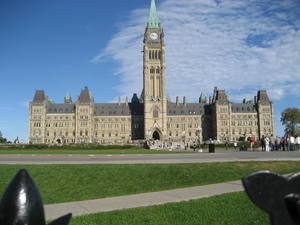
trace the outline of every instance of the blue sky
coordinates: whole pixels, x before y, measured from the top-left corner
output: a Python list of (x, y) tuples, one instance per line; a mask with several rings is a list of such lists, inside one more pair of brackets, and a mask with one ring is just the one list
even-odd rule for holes
[[(106, 1), (92, 0), (88, 1), (52, 0), (39, 1), (35, 0), (0, 0), (0, 130), (7, 139), (12, 141), (18, 136), (21, 141), (28, 142), (28, 106), (36, 90), (44, 89), (46, 94), (57, 103), (62, 103), (68, 91), (75, 102), (82, 88), (88, 86), (97, 103), (116, 102), (119, 95), (124, 103), (126, 95), (130, 100), (134, 92), (140, 95), (142, 88), (142, 62), (143, 34), (148, 18), (150, 0), (134, 0), (128, 1), (114, 0)], [(280, 122), (281, 112), (288, 107), (300, 107), (300, 7), (299, 0), (251, 0), (247, 1), (233, 0), (156, 0), (158, 16), (165, 33), (167, 74), (167, 90), (173, 102), (178, 95), (181, 101), (185, 95), (188, 102), (197, 102), (202, 91), (207, 97), (212, 96), (214, 86), (227, 91), (230, 101), (240, 103), (245, 98), (253, 99), (259, 89), (266, 90), (270, 99), (274, 102), (276, 135), (283, 135), (283, 129)]]

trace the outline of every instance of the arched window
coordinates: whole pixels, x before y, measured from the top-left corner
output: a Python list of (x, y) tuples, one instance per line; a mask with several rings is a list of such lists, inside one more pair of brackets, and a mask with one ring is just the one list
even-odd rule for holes
[(88, 131), (86, 129), (85, 134), (87, 137), (88, 135)]
[(155, 110), (153, 112), (153, 118), (158, 118), (158, 112), (159, 111)]
[(149, 58), (151, 61), (151, 57), (152, 51), (149, 51)]

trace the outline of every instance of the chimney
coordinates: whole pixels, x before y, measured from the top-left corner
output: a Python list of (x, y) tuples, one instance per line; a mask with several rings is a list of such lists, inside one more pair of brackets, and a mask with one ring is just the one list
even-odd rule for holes
[(126, 95), (126, 101), (125, 105), (128, 106), (128, 97)]
[(186, 96), (184, 96), (183, 99), (183, 105), (186, 106)]
[(177, 95), (176, 100), (176, 104), (178, 107), (179, 103), (179, 97)]
[(120, 96), (118, 98), (118, 105), (119, 107), (121, 103)]

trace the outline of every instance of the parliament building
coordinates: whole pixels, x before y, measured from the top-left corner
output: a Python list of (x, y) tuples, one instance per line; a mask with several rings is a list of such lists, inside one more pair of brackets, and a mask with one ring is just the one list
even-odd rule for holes
[(117, 103), (95, 103), (94, 98), (87, 86), (83, 88), (74, 102), (68, 92), (64, 98), (64, 103), (55, 103), (46, 95), (44, 90), (36, 90), (33, 99), (29, 104), (29, 143), (62, 144), (90, 143), (109, 144), (120, 144), (131, 143), (137, 140), (183, 141), (192, 140), (200, 143), (210, 139), (229, 142), (236, 141), (243, 137), (253, 136), (257, 141), (261, 135), (275, 135), (274, 124), (274, 107), (267, 94), (266, 90), (259, 90), (253, 100), (245, 99), (238, 103), (231, 102), (225, 91), (214, 86), (212, 96), (208, 98), (201, 92), (197, 103), (188, 103), (185, 97), (180, 101), (178, 96), (173, 103), (166, 91), (166, 73), (164, 32), (158, 19), (155, 3), (155, 0), (151, 0), (149, 19), (145, 30), (143, 43), (143, 90), (141, 95), (134, 94), (130, 100), (126, 97), (125, 102), (121, 102), (120, 97)]

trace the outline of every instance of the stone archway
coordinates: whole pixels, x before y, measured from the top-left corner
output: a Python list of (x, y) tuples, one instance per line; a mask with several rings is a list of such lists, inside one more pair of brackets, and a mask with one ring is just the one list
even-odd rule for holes
[(63, 135), (59, 134), (60, 135), (55, 136), (52, 142), (52, 143), (60, 145), (65, 143), (65, 137)]
[(156, 131), (154, 131), (152, 137), (154, 140), (160, 140), (160, 136), (158, 132)]

